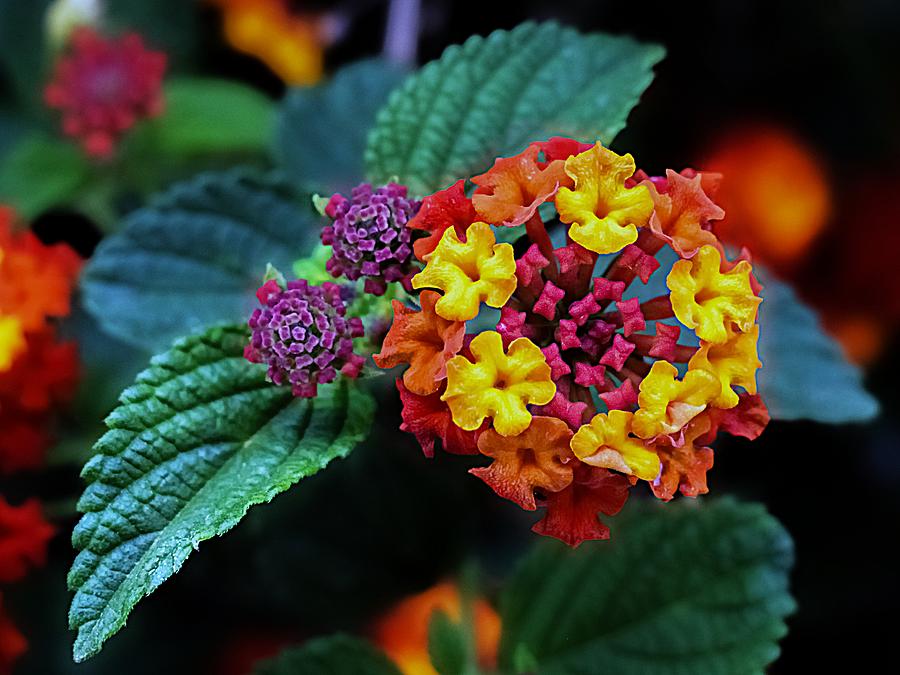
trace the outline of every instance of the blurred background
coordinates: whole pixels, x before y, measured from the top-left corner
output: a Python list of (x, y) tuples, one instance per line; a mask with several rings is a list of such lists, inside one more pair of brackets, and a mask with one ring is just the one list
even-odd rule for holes
[[(416, 57), (419, 64), (439, 56), (446, 46), (530, 19), (555, 19), (580, 29), (621, 33), (665, 45), (668, 55), (614, 147), (627, 148), (651, 175), (688, 166), (723, 172), (724, 237), (733, 245), (745, 245), (820, 312), (826, 327), (867, 374), (867, 384), (882, 404), (882, 415), (872, 424), (832, 427), (802, 422), (774, 422), (754, 444), (729, 437), (720, 439), (710, 483), (712, 494), (732, 494), (764, 503), (794, 536), (798, 555), (792, 585), (799, 606), (771, 673), (792, 673), (822, 662), (836, 670), (859, 663), (860, 654), (885, 654), (894, 632), (900, 588), (893, 543), (900, 531), (900, 400), (897, 393), (900, 278), (895, 260), (900, 243), (900, 4), (891, 0), (770, 3), (749, 0), (627, 3), (590, 0), (492, 2), (423, 2)], [(410, 437), (394, 433), (400, 407), (391, 394), (376, 434), (352, 457), (247, 518), (230, 537), (205, 544), (183, 571), (147, 600), (102, 654), (84, 666), (71, 666), (64, 619), (68, 598), (64, 577), (73, 555), (67, 535), (75, 521), (71, 500), (80, 490), (79, 478), (65, 463), (0, 478), (0, 492), (11, 502), (36, 494), (61, 521), (46, 567), (3, 592), (3, 606), (30, 644), (15, 673), (242, 673), (253, 660), (312, 635), (343, 629), (377, 633), (377, 621), (395, 602), (452, 576), (466, 560), (479, 559), (488, 593), (530, 542), (529, 518), (465, 474), (465, 461), (445, 456), (426, 461)], [(197, 3), (174, 2), (162, 26), (156, 12), (135, 10), (129, 26), (166, 45), (174, 69), (240, 80), (277, 99), (292, 84), (312, 84), (344, 64), (382, 52), (388, 3), (371, 0), (339, 2), (221, 0)], [(19, 78), (39, 4), (3, 1), (0, 5), (4, 57), (0, 75), (0, 155), (15, 140), (23, 87), (39, 92), (42, 84)], [(101, 236), (101, 224), (82, 214), (54, 209), (35, 218), (33, 228), (46, 244), (64, 240), (87, 257)], [(284, 31), (262, 46), (243, 37), (238, 13), (254, 6)]]

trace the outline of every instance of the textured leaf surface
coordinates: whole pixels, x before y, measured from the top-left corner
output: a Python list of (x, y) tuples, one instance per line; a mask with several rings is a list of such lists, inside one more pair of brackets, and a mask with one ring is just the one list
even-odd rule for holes
[(85, 306), (108, 332), (132, 344), (159, 352), (178, 337), (201, 330), (214, 323), (244, 321), (256, 302), (254, 295), (268, 263), (287, 270), (319, 232), (319, 218), (303, 199), (278, 180), (245, 170), (237, 170), (221, 173), (207, 173), (177, 185), (128, 217), (121, 231), (103, 241), (82, 276)]
[(864, 389), (860, 368), (848, 362), (837, 342), (824, 332), (815, 313), (799, 299), (790, 286), (766, 277), (763, 293), (764, 301), (760, 307), (760, 358), (764, 365), (759, 375), (759, 388), (774, 418), (787, 420), (806, 419), (829, 423), (862, 422), (875, 417), (879, 410), (878, 402)]
[(501, 647), (501, 667), (519, 672), (525, 667), (543, 675), (605, 673), (654, 675), (682, 673), (691, 675), (760, 673), (780, 653), (776, 641), (787, 633), (783, 618), (795, 608), (788, 591), (788, 573), (793, 561), (792, 542), (783, 527), (760, 506), (723, 500), (713, 502), (642, 505), (632, 504), (617, 521), (613, 541), (571, 549), (552, 541), (540, 546), (524, 563), (505, 591), (501, 605), (504, 632)]
[(70, 612), (70, 626), (78, 631), (74, 649), (75, 660), (82, 660), (98, 652), (103, 642), (121, 628), (134, 605), (176, 572), (199, 543), (232, 529), (252, 505), (266, 502), (301, 479), (319, 471), (332, 460), (346, 455), (367, 431), (373, 415), (372, 397), (346, 382), (323, 388), (316, 400), (294, 399), (289, 390), (266, 383), (263, 366), (248, 363), (241, 355), (247, 336), (243, 327), (215, 328), (205, 334), (181, 340), (168, 352), (157, 357), (121, 397), (121, 404), (107, 419), (108, 432), (95, 444), (96, 454), (86, 465), (82, 474), (89, 484), (78, 504), (84, 515), (73, 533), (73, 544), (79, 552), (69, 575), (69, 586), (75, 593)]
[(377, 111), (383, 106), (392, 90), (402, 81), (405, 72), (402, 68), (381, 60), (365, 60), (350, 65), (338, 71), (330, 81), (319, 86), (292, 89), (285, 97), (278, 115), (273, 152), (281, 168), (298, 185), (311, 186), (329, 193), (347, 190), (363, 180), (363, 160), (367, 136), (373, 125)]
[(652, 66), (664, 56), (660, 46), (637, 43), (631, 39), (600, 34), (582, 34), (554, 23), (526, 23), (511, 31), (496, 31), (486, 38), (473, 37), (460, 46), (449, 47), (440, 59), (427, 65), (392, 94), (386, 107), (379, 114), (365, 154), (370, 179), (383, 183), (395, 176), (415, 193), (426, 194), (447, 186), (455, 179), (486, 169), (495, 157), (520, 151), (527, 143), (554, 135), (565, 135), (589, 141), (600, 139), (609, 143), (624, 126), (628, 114), (652, 79)]
[(256, 675), (400, 675), (400, 672), (386, 656), (368, 643), (360, 639), (341, 635), (313, 640), (300, 647), (287, 650), (276, 658), (266, 662), (254, 670)]

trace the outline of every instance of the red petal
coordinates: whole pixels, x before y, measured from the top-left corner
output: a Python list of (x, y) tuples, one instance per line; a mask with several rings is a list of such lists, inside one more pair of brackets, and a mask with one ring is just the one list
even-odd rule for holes
[(408, 223), (408, 227), (429, 232), (429, 236), (416, 240), (413, 245), (416, 256), (421, 260), (435, 249), (445, 230), (450, 227), (455, 227), (460, 240), (464, 241), (466, 228), (478, 219), (471, 201), (464, 193), (465, 180), (461, 179), (448, 188), (425, 197), (416, 216)]
[(426, 396), (414, 394), (404, 387), (402, 380), (398, 379), (396, 383), (403, 406), (401, 416), (403, 421), (399, 429), (412, 433), (419, 442), (426, 457), (433, 457), (435, 441), (440, 439), (444, 450), (453, 454), (473, 455), (478, 453), (477, 441), (480, 431), (465, 431), (454, 424), (448, 406), (440, 398), (440, 392)]
[(576, 467), (572, 484), (564, 490), (546, 495), (544, 502), (547, 509), (545, 517), (532, 528), (536, 533), (556, 538), (573, 547), (578, 546), (582, 541), (608, 539), (610, 534), (608, 527), (598, 519), (598, 512), (610, 516), (619, 512), (626, 501), (631, 484), (627, 477), (607, 470), (579, 463)]

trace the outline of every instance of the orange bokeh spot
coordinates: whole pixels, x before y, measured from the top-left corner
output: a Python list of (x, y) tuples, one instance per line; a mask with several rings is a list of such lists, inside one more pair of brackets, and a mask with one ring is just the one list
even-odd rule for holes
[(737, 129), (725, 136), (701, 165), (706, 170), (722, 173), (724, 178), (716, 200), (725, 208), (726, 216), (717, 228), (720, 237), (730, 244), (749, 247), (756, 256), (777, 267), (787, 268), (805, 255), (811, 244), (827, 224), (832, 208), (830, 190), (825, 170), (813, 150), (789, 132), (775, 127), (753, 127)]
[(227, 42), (235, 49), (258, 58), (288, 85), (313, 85), (321, 78), (323, 73), (324, 48), (329, 39), (326, 22), (315, 16), (295, 14), (286, 0), (209, 0), (223, 11), (223, 28)]
[[(428, 652), (428, 631), (431, 618), (434, 612), (443, 610), (455, 623), (462, 620), (462, 602), (459, 589), (455, 583), (443, 582), (419, 594), (411, 596), (399, 602), (378, 620), (373, 629), (373, 640), (396, 664), (405, 675), (438, 675), (431, 664)], [(494, 609), (483, 599), (477, 599), (473, 605), (474, 627), (479, 664), (486, 668), (495, 668), (501, 629), (500, 618)]]
[(860, 315), (853, 315), (845, 316), (839, 312), (826, 312), (824, 319), (825, 326), (832, 335), (841, 345), (848, 359), (859, 365), (865, 366), (871, 364), (880, 356), (890, 332), (886, 327), (883, 322), (872, 316)]

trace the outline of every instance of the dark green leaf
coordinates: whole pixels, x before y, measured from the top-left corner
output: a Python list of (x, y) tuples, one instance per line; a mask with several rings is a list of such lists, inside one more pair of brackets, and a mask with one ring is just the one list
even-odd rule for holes
[(338, 71), (331, 80), (321, 86), (292, 89), (284, 99), (278, 118), (273, 152), (280, 166), (299, 185), (309, 185), (330, 193), (349, 189), (363, 179), (363, 160), (367, 136), (374, 122), (376, 113), (406, 73), (400, 67), (381, 60), (367, 60), (352, 64)]
[(154, 358), (151, 365), (121, 397), (121, 405), (106, 419), (109, 430), (100, 440), (82, 474), (89, 484), (78, 504), (84, 515), (73, 533), (73, 544), (79, 552), (69, 575), (69, 586), (75, 593), (69, 617), (71, 627), (78, 631), (73, 654), (78, 662), (98, 652), (103, 643), (123, 626), (134, 605), (178, 571), (200, 542), (225, 533), (238, 523), (251, 506), (268, 501), (303, 478), (316, 473), (332, 460), (346, 455), (367, 432), (375, 408), (372, 397), (346, 381), (322, 388), (316, 399), (294, 399), (289, 390), (266, 383), (264, 366), (248, 363), (241, 354), (248, 335), (243, 327), (226, 327), (178, 341), (170, 351)]
[(25, 117), (11, 110), (4, 108), (0, 108), (0, 163), (4, 162), (7, 153), (18, 145), (20, 141), (28, 132), (29, 124)]
[(156, 0), (140, 2), (133, 0), (103, 0), (104, 14), (113, 29), (119, 31), (135, 31), (142, 35), (150, 48), (165, 51), (168, 57), (170, 69), (179, 69), (190, 64), (196, 55), (198, 38), (202, 33), (198, 15), (200, 7), (199, 3), (187, 2), (183, 0)]
[(445, 611), (435, 611), (430, 617), (428, 636), (428, 649), (430, 658), (435, 669), (441, 675), (464, 675), (468, 666), (468, 651), (466, 629), (462, 624), (453, 622)]
[(652, 66), (664, 56), (663, 48), (603, 34), (582, 34), (554, 23), (526, 23), (511, 31), (496, 31), (486, 38), (472, 37), (465, 44), (448, 48), (440, 59), (427, 65), (393, 92), (386, 107), (379, 113), (366, 150), (367, 171), (372, 181), (383, 182), (396, 176), (415, 193), (426, 194), (486, 168), (495, 157), (519, 151), (530, 142), (561, 134), (589, 141), (600, 139), (608, 144), (624, 126), (629, 112), (652, 79)]
[(167, 81), (165, 88), (166, 109), (163, 116), (144, 125), (134, 132), (147, 137), (133, 140), (132, 146), (150, 145), (149, 151), (169, 158), (174, 157), (218, 153), (247, 153), (264, 151), (271, 141), (274, 119), (274, 106), (271, 100), (253, 88), (231, 81), (207, 78), (180, 78)]
[(800, 300), (789, 286), (766, 276), (762, 294), (765, 300), (760, 307), (760, 332), (759, 353), (763, 366), (759, 375), (759, 389), (774, 419), (807, 419), (834, 424), (865, 421), (877, 416), (879, 409), (878, 402), (864, 389), (860, 368), (849, 363), (836, 341), (824, 332), (815, 313)]
[(32, 219), (51, 208), (73, 204), (78, 198), (80, 189), (91, 177), (91, 167), (79, 148), (66, 141), (36, 133), (27, 136), (9, 150), (0, 167), (0, 201), (12, 205), (25, 219)]
[(617, 522), (612, 541), (587, 544), (573, 551), (554, 541), (540, 546), (526, 561), (506, 589), (500, 606), (504, 629), (501, 647), (501, 668), (537, 662), (540, 675), (605, 673), (654, 675), (688, 673), (694, 675), (759, 673), (779, 655), (777, 641), (787, 633), (784, 619), (795, 607), (788, 590), (788, 574), (794, 558), (791, 537), (761, 506), (722, 500), (693, 503), (682, 501), (667, 505), (630, 505)]
[(254, 295), (269, 262), (282, 269), (290, 269), (292, 261), (300, 256), (319, 232), (319, 218), (304, 201), (279, 180), (241, 169), (227, 172), (204, 174), (174, 187), (126, 219), (122, 231), (104, 240), (84, 272), (82, 283), (86, 308), (96, 316), (106, 331), (130, 343), (153, 350), (164, 348), (176, 337), (200, 330), (216, 322), (237, 322), (247, 318), (255, 302)]
[(0, 0), (0, 76), (6, 75), (16, 93), (20, 106), (34, 111), (40, 110), (42, 101), (42, 85), (45, 80), (46, 71), (45, 16), (50, 0)]
[(300, 647), (287, 650), (276, 658), (266, 662), (255, 669), (255, 675), (400, 675), (400, 671), (386, 656), (368, 643), (360, 639), (342, 635), (313, 640)]

